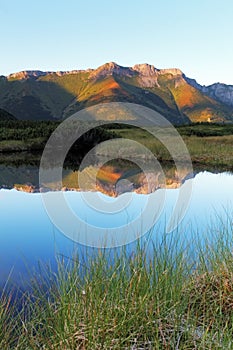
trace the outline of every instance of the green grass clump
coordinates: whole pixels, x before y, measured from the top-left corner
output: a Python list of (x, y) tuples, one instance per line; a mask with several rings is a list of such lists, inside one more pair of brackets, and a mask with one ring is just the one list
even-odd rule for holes
[(2, 295), (0, 299), (0, 348), (2, 349), (6, 349), (10, 346), (11, 342), (11, 338), (13, 334), (14, 329), (13, 316), (11, 304), (11, 298), (4, 295)]
[(0, 349), (59, 349), (63, 350), (80, 349), (232, 349), (233, 315), (233, 256), (231, 250), (232, 240), (220, 239), (214, 247), (206, 244), (204, 251), (199, 244), (194, 245), (195, 260), (179, 239), (168, 236), (161, 243), (155, 243), (147, 249), (138, 245), (130, 255), (124, 247), (119, 251), (100, 250), (83, 258), (77, 255), (67, 263), (61, 260), (58, 264), (58, 272), (54, 273), (48, 269), (33, 278), (30, 287), (30, 292), (25, 293), (20, 301), (21, 307), (16, 308), (9, 298), (3, 296), (0, 300)]

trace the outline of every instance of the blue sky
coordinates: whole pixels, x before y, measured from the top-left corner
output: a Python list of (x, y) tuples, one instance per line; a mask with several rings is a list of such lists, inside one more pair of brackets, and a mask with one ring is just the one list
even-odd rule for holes
[(175, 67), (179, 68), (188, 76), (194, 78), (201, 83), (207, 85), (218, 81), (233, 85), (233, 71), (232, 67), (233, 57), (233, 0), (133, 0), (118, 0), (114, 2), (105, 0), (42, 0), (38, 1), (26, 0), (0, 0), (0, 31), (1, 55), (0, 74), (6, 75), (13, 72), (28, 69), (53, 70), (65, 70), (95, 68), (104, 63), (114, 61), (121, 65), (131, 66), (137, 63), (149, 63), (154, 65), (158, 68), (168, 68)]

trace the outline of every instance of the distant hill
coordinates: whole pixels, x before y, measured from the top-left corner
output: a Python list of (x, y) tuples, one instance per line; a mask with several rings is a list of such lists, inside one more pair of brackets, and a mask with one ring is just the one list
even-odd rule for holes
[(233, 122), (233, 87), (219, 83), (209, 86), (202, 86), (193, 79), (187, 78), (183, 72), (178, 69), (158, 69), (148, 64), (139, 64), (132, 67), (123, 67), (111, 62), (96, 69), (80, 70), (65, 72), (24, 71), (12, 74), (7, 77), (0, 76), (0, 107), (7, 110), (19, 119), (44, 120), (63, 119), (82, 109), (95, 104), (107, 102), (130, 102), (141, 104), (159, 112), (174, 124), (180, 124), (192, 122)]
[(0, 108), (0, 121), (5, 120), (14, 120), (16, 119), (13, 115), (9, 113), (5, 110)]

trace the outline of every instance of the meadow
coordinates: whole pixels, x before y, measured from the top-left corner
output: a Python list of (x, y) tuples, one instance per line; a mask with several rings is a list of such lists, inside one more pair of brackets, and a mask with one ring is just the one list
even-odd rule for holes
[[(183, 126), (178, 126), (177, 130), (181, 136), (189, 152), (194, 168), (199, 166), (207, 168), (211, 167), (217, 170), (226, 170), (233, 171), (233, 128), (232, 124), (226, 125), (198, 123), (193, 125)], [(160, 162), (171, 162), (172, 158), (167, 149), (151, 134), (145, 130), (134, 128), (124, 128), (123, 126), (115, 129), (113, 125), (111, 129), (118, 137), (128, 138), (136, 141), (147, 147), (157, 158)]]
[[(177, 130), (183, 139), (190, 154), (194, 167), (203, 166), (214, 167), (231, 171), (233, 168), (233, 124), (227, 124), (195, 123), (197, 124), (182, 126), (176, 126)], [(18, 153), (20, 157), (20, 152), (37, 152), (40, 156), (48, 139), (51, 134), (59, 124), (58, 122), (48, 122), (42, 121), (38, 122), (26, 121), (0, 121), (0, 154)], [(81, 148), (84, 153), (101, 141), (118, 137), (131, 139), (143, 144), (162, 162), (172, 161), (171, 156), (166, 148), (151, 134), (144, 130), (124, 125), (113, 124), (102, 127), (98, 127), (88, 133), (88, 135), (82, 137), (77, 144), (80, 153)], [(73, 150), (75, 154), (75, 146)], [(95, 127), (96, 123), (92, 125)]]

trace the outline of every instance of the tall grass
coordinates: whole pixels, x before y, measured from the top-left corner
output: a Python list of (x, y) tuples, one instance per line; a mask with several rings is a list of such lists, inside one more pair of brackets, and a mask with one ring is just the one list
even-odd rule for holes
[(228, 231), (218, 237), (212, 245), (207, 240), (205, 244), (193, 243), (192, 249), (195, 250), (195, 259), (178, 237), (164, 236), (163, 241), (151, 243), (149, 249), (145, 246), (137, 245), (134, 251), (129, 252), (126, 247), (119, 251), (101, 250), (85, 257), (86, 265), (80, 256), (76, 255), (68, 263), (61, 259), (58, 263), (58, 272), (54, 273), (48, 268), (41, 276), (34, 276), (30, 286), (31, 290), (20, 299), (21, 307), (17, 307), (4, 295), (0, 301), (0, 349), (59, 349), (63, 350), (76, 349), (233, 349), (233, 273), (232, 236)]
[[(192, 130), (190, 126), (178, 128), (178, 132), (180, 132), (183, 139), (190, 154), (192, 162), (204, 165), (205, 167), (208, 166), (224, 167), (232, 171), (233, 158), (232, 155), (233, 135), (231, 130), (231, 134), (224, 134), (223, 130), (221, 135), (211, 135), (210, 127), (202, 126), (201, 129), (203, 136), (201, 136), (197, 133), (188, 135), (188, 131)], [(166, 161), (172, 161), (172, 158), (165, 146), (160, 143), (155, 137), (145, 131), (138, 129), (113, 129), (116, 134), (121, 137), (132, 139), (142, 144), (150, 150), (159, 160)], [(223, 129), (227, 132), (227, 126)], [(210, 136), (206, 135), (209, 130)], [(197, 125), (194, 129), (198, 127)]]

